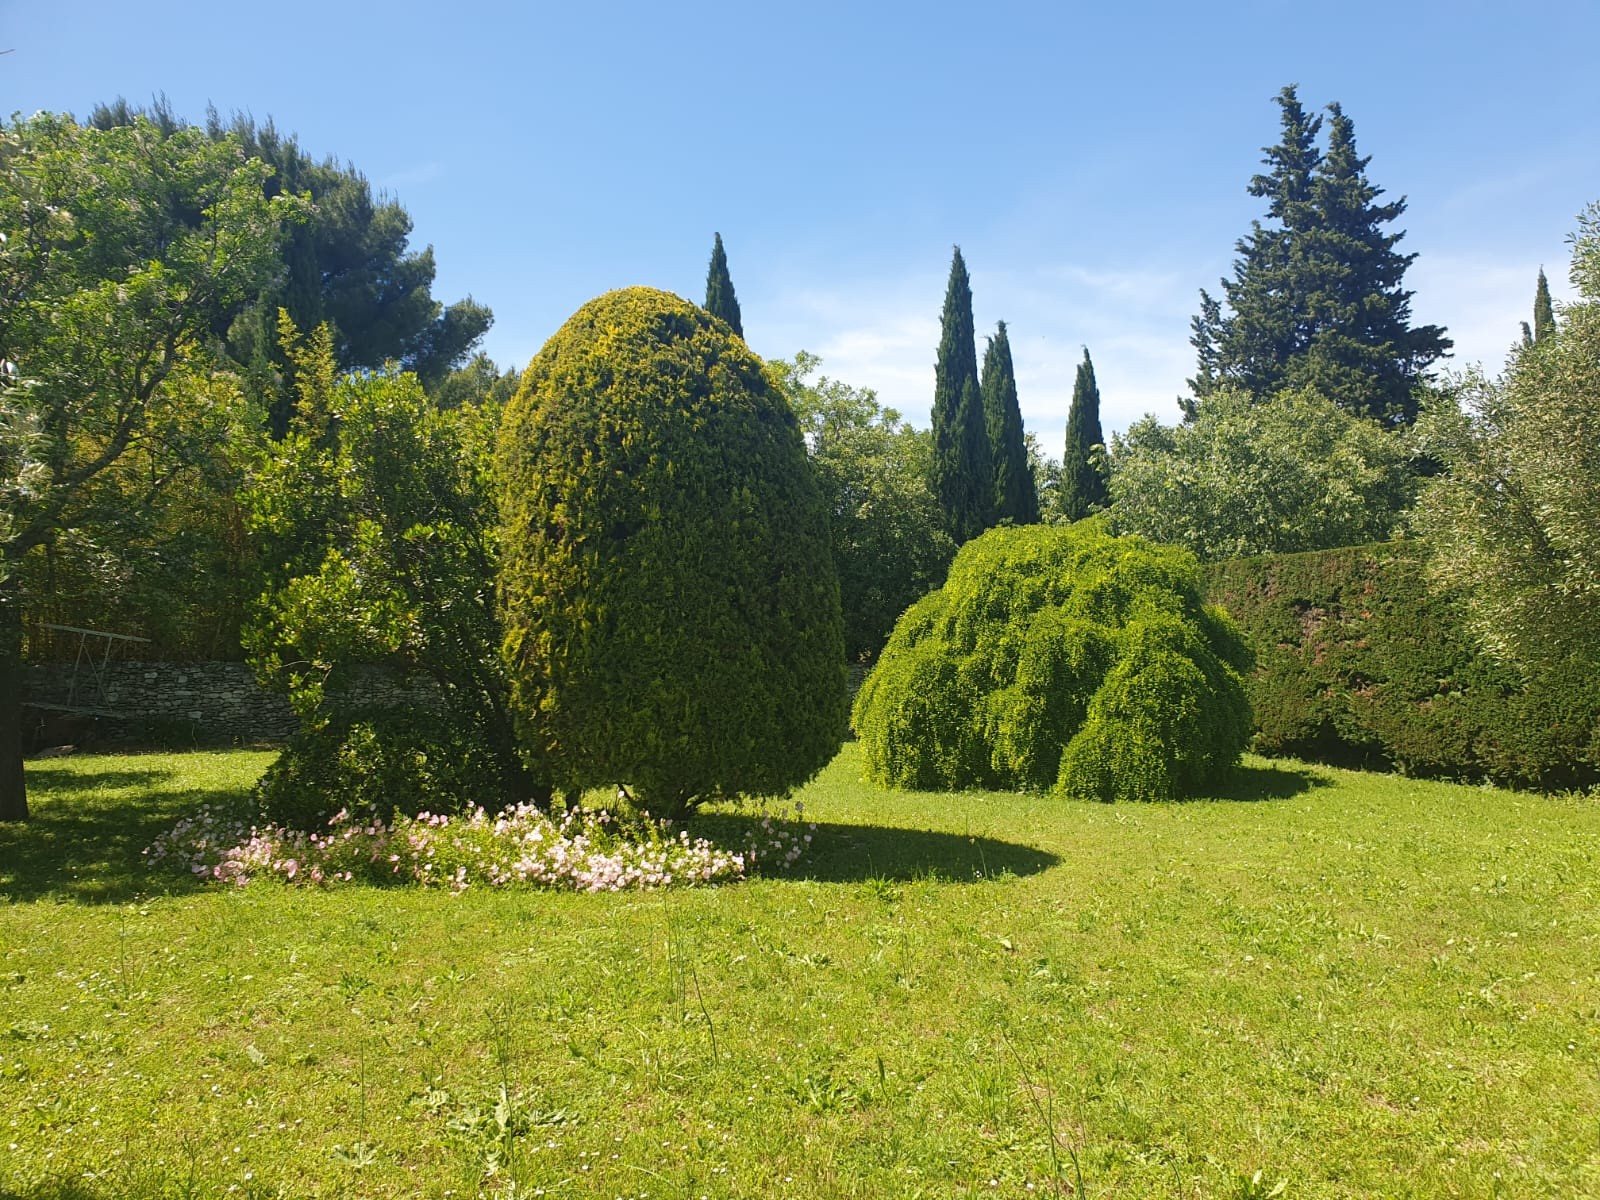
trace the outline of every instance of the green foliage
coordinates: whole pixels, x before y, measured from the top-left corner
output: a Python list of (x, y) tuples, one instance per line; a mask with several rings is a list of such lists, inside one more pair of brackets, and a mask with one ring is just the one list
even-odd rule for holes
[(708, 271), (706, 294), (704, 308), (714, 316), (724, 321), (742, 338), (743, 332), (740, 308), (729, 271), (725, 252), (720, 233), (716, 233)]
[(519, 373), (511, 368), (503, 371), (485, 354), (480, 352), (460, 367), (452, 371), (429, 391), (431, 399), (441, 409), (488, 406), (501, 411), (515, 393), (519, 379)]
[(298, 732), (261, 778), (256, 791), (263, 819), (296, 829), (320, 831), (341, 808), (356, 821), (390, 821), (395, 814), (469, 810), (477, 806), (494, 813), (508, 803), (503, 769), (480, 735), (462, 723), (443, 720), (423, 706), (413, 710), (368, 710), (340, 705), (327, 719), (310, 723)]
[[(282, 135), (270, 117), (259, 125), (249, 114), (235, 113), (225, 122), (215, 110), (209, 112), (204, 133), (213, 140), (241, 146), (247, 156), (266, 164), (265, 194), (308, 198), (307, 218), (291, 229), (278, 274), (260, 289), (249, 312), (216, 330), (227, 335), (228, 352), (240, 364), (274, 356), (276, 349), (271, 317), (283, 307), (299, 330), (329, 324), (340, 370), (379, 369), (394, 361), (413, 371), (431, 389), (471, 352), (493, 321), (491, 310), (469, 298), (445, 306), (430, 293), (437, 272), (432, 249), (410, 250), (411, 217), (397, 200), (374, 196), (367, 178), (356, 168), (333, 157), (315, 160), (293, 135)], [(160, 101), (144, 114), (120, 100), (95, 108), (89, 123), (107, 131), (148, 119), (163, 136), (190, 137), (197, 131)], [(281, 432), (288, 415), (282, 409), (273, 414), (275, 432)]]
[(872, 779), (895, 787), (1049, 789), (1084, 798), (1162, 800), (1196, 795), (1224, 779), (1249, 737), (1250, 717), (1240, 676), (1251, 660), (1226, 613), (1203, 605), (1195, 559), (1183, 550), (1110, 535), (1094, 522), (1074, 526), (998, 528), (961, 548), (943, 588), (918, 602), (903, 616), (855, 701), (854, 720)]
[(1371, 420), (1353, 415), (1312, 392), (1289, 392), (1259, 403), (1242, 391), (1226, 388), (1202, 400), (1194, 419), (1173, 429), (1148, 416), (1112, 441), (1111, 471), (1112, 521), (1117, 530), (1187, 547), (1205, 560), (1357, 544), (1389, 536), (1417, 487), (1405, 444)]
[[(262, 434), (239, 394), (238, 381), (230, 375), (192, 373), (168, 386), (190, 389), (189, 403), (212, 406), (219, 416), (226, 414), (223, 438), (174, 475), (149, 503), (110, 514), (91, 528), (67, 529), (22, 557), (17, 567), (19, 588), (27, 598), (25, 629), (29, 661), (70, 660), (77, 654), (77, 638), (45, 628), (50, 623), (132, 634), (149, 642), (119, 646), (116, 657), (185, 661), (238, 661), (242, 656), (240, 637), (247, 608), (254, 596), (255, 546), (247, 531), (239, 493)], [(149, 469), (148, 457), (134, 449), (126, 468), (131, 473)]]
[(1495, 382), (1474, 371), (1461, 378), (1419, 424), (1418, 439), (1423, 451), (1444, 464), (1445, 472), (1431, 482), (1419, 505), (1417, 524), (1436, 546), (1435, 571), (1440, 581), (1469, 595), (1473, 627), (1492, 652), (1531, 671), (1600, 670), (1600, 465), (1594, 449), (1600, 444), (1600, 272), (1589, 273), (1600, 256), (1600, 204), (1581, 216), (1572, 272), (1581, 299), (1563, 307), (1560, 326), (1514, 353), (1504, 378)]
[(1238, 242), (1233, 278), (1221, 281), (1226, 305), (1201, 291), (1201, 312), (1191, 323), (1199, 367), (1190, 384), (1199, 400), (1222, 387), (1237, 386), (1260, 398), (1287, 389), (1315, 389), (1346, 409), (1396, 425), (1411, 423), (1418, 409), (1414, 393), (1430, 366), (1452, 345), (1439, 326), (1410, 326), (1410, 292), (1401, 287), (1404, 273), (1415, 257), (1395, 250), (1404, 233), (1383, 230), (1405, 212), (1405, 200), (1377, 204), (1381, 192), (1365, 176), (1369, 159), (1356, 154), (1352, 123), (1337, 103), (1329, 105), (1329, 138), (1325, 155), (1315, 145), (1323, 119), (1306, 115), (1292, 85), (1279, 92), (1283, 140), (1265, 150), (1268, 173), (1253, 177), (1249, 194), (1268, 200), (1268, 226), (1253, 222), (1250, 234)]
[(1556, 321), (1547, 278), (1541, 266), (1538, 273), (1533, 311), (1532, 341), (1541, 342), (1553, 335), (1556, 329)]
[(943, 515), (946, 530), (958, 545), (978, 534), (990, 523), (993, 496), (992, 461), (977, 364), (970, 284), (959, 246), (954, 250), (942, 318), (931, 419), (933, 452), (930, 474), (931, 487)]
[(516, 706), (527, 739), (563, 788), (624, 784), (658, 817), (721, 794), (780, 794), (814, 774), (835, 752), (845, 726), (845, 667), (837, 580), (829, 551), (827, 519), (796, 420), (758, 358), (707, 311), (660, 291), (635, 287), (588, 302), (554, 335), (530, 365), (504, 420), (497, 457), (503, 533), (500, 587)]
[(1052, 518), (1059, 510), (1059, 498), (1061, 486), (1061, 464), (1052, 457), (1044, 453), (1035, 434), (1031, 431), (1024, 431), (1024, 443), (1029, 470), (1042, 520)]
[(7, 492), (8, 539), (0, 546), (0, 557), (11, 563), (63, 530), (87, 528), (124, 514), (228, 435), (232, 413), (226, 399), (203, 386), (210, 369), (200, 350), (208, 329), (252, 295), (273, 270), (281, 223), (295, 208), (260, 195), (264, 171), (232, 141), (213, 142), (194, 130), (166, 136), (147, 121), (106, 131), (79, 127), (67, 118), (42, 115), (0, 129), (0, 229), (6, 236), (0, 255), (0, 358), (16, 363), (27, 386), (9, 390), (10, 426), (33, 430), (32, 485)]
[(1000, 321), (996, 334), (989, 339), (983, 363), (981, 391), (985, 412), (985, 426), (992, 456), (993, 502), (992, 520), (996, 523), (1007, 521), (1019, 525), (1036, 523), (1040, 519), (1038, 493), (1029, 463), (1011, 353), (1005, 323)]
[(846, 654), (851, 662), (870, 661), (877, 656), (901, 612), (941, 582), (956, 547), (945, 532), (927, 480), (932, 436), (903, 421), (896, 410), (881, 408), (871, 389), (856, 389), (826, 376), (810, 379), (821, 360), (803, 351), (791, 363), (779, 359), (768, 364), (803, 431), (815, 476), (830, 518), (830, 541), (840, 584)]
[[(424, 805), (440, 812), (489, 799), (503, 803), (548, 795), (527, 776), (512, 729), (492, 585), (495, 569), (494, 518), (486, 470), (496, 414), (469, 405), (445, 412), (434, 408), (412, 374), (337, 377), (331, 336), (325, 327), (304, 342), (286, 338), (286, 354), (295, 369), (296, 414), (285, 436), (261, 457), (248, 493), (252, 525), (262, 542), (267, 576), (246, 641), (262, 681), (286, 692), (304, 723), (272, 777), (274, 804), (298, 803), (326, 816), (350, 802), (342, 793), (352, 763), (369, 754), (382, 764), (396, 806)], [(425, 724), (396, 717), (373, 719), (363, 677), (375, 671), (388, 681), (419, 689), (415, 703), (432, 710)]]
[(1257, 728), (1256, 749), (1344, 765), (1393, 766), (1412, 774), (1492, 780), (1520, 786), (1567, 787), (1600, 779), (1600, 685), (1595, 674), (1571, 669), (1526, 676), (1482, 654), (1467, 628), (1462, 594), (1429, 588), (1426, 547), (1413, 541), (1236, 560), (1206, 567), (1209, 598), (1227, 607), (1256, 647), (1258, 667), (1247, 683)]
[(0, 785), (0, 819), (26, 816), (19, 738), (23, 612), (22, 563), (69, 537), (113, 549), (127, 540), (120, 531), (147, 521), (158, 497), (226, 443), (240, 422), (231, 388), (213, 385), (203, 345), (210, 331), (259, 290), (274, 270), (282, 222), (299, 210), (295, 202), (263, 196), (264, 168), (244, 156), (238, 143), (187, 130), (167, 134), (146, 120), (108, 130), (81, 127), (66, 117), (41, 114), (0, 128), (0, 359), (8, 364), (0, 434)]
[(1059, 489), (1060, 514), (1068, 521), (1077, 521), (1105, 508), (1109, 500), (1107, 460), (1099, 412), (1100, 398), (1091, 358), (1086, 347), (1083, 361), (1077, 369), (1066, 431)]

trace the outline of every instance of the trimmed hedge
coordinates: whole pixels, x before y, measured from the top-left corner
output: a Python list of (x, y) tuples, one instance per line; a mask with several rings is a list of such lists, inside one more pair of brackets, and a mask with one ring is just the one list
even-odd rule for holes
[(759, 359), (724, 323), (678, 297), (651, 288), (608, 292), (579, 309), (533, 359), (504, 415), (497, 452), (502, 528), (499, 586), (515, 712), (530, 750), (563, 789), (625, 784), (652, 814), (670, 816), (701, 800), (732, 794), (777, 795), (809, 778), (835, 755), (846, 731), (847, 695), (839, 589), (829, 545), (827, 518), (795, 417)]
[(1215, 562), (1204, 567), (1208, 597), (1228, 609), (1255, 647), (1257, 667), (1246, 682), (1257, 725), (1254, 748), (1265, 754), (1293, 756), (1340, 765), (1398, 769), (1416, 775), (1489, 780), (1515, 786), (1549, 788), (1586, 786), (1600, 779), (1600, 681), (1577, 669), (1530, 678), (1482, 653), (1468, 631), (1460, 599), (1432, 591), (1426, 577), (1424, 544), (1407, 541)]
[(1240, 675), (1249, 665), (1249, 654), (1227, 614), (1203, 604), (1196, 561), (1187, 550), (1107, 535), (1097, 521), (1065, 527), (999, 527), (968, 543), (958, 552), (945, 585), (916, 603), (903, 615), (857, 697), (853, 717), (872, 779), (896, 787), (950, 789), (978, 787), (1045, 790), (1100, 800), (1169, 800), (1199, 794), (1227, 777), (1249, 736), (1250, 716)]

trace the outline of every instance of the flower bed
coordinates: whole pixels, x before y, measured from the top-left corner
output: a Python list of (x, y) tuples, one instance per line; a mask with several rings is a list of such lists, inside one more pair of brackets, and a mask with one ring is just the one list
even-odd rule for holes
[(742, 849), (733, 852), (646, 817), (624, 822), (612, 813), (578, 808), (554, 815), (520, 804), (492, 816), (480, 808), (456, 817), (423, 813), (415, 817), (397, 816), (391, 824), (355, 821), (341, 811), (322, 833), (289, 829), (278, 825), (255, 826), (209, 806), (182, 820), (144, 852), (153, 865), (183, 865), (196, 875), (242, 886), (262, 876), (297, 884), (327, 885), (352, 882), (392, 882), (447, 887), (458, 893), (472, 886), (524, 886), (592, 892), (656, 889), (737, 881), (763, 867), (781, 868), (796, 863), (811, 841), (816, 826), (802, 826), (802, 807), (796, 803), (793, 817), (762, 811)]

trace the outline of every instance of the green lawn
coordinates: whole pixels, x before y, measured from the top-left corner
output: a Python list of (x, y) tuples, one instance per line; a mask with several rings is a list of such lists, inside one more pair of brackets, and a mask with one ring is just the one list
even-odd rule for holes
[(821, 828), (799, 875), (710, 890), (591, 896), (518, 892), (208, 887), (143, 869), (138, 851), (185, 810), (243, 792), (269, 759), (253, 753), (66, 759), (31, 766), (34, 823), (0, 831), (0, 1192), (23, 1198), (398, 1196), (702, 1197), (1189, 1196), (1326, 1196), (1600, 1196), (1600, 804), (1250, 760), (1228, 799), (1169, 807), (1099, 806), (1008, 794), (889, 794), (863, 784), (853, 746), (802, 796)]

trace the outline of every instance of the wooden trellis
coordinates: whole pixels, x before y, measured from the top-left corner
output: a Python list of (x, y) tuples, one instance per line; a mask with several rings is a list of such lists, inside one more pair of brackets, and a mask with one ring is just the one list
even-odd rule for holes
[(25, 701), (26, 705), (39, 709), (85, 715), (113, 717), (127, 717), (136, 715), (114, 709), (107, 693), (108, 666), (117, 643), (148, 643), (150, 639), (65, 625), (43, 624), (43, 628), (62, 633), (77, 635), (78, 644), (65, 703)]

